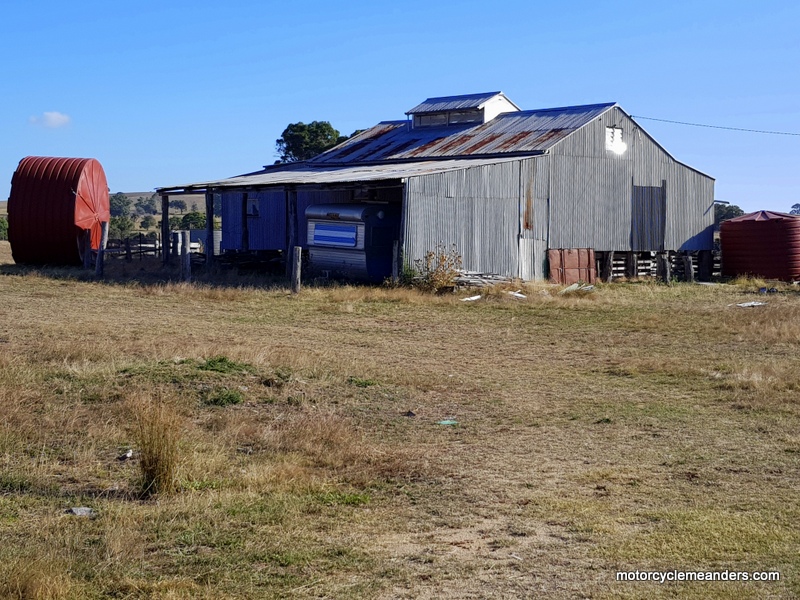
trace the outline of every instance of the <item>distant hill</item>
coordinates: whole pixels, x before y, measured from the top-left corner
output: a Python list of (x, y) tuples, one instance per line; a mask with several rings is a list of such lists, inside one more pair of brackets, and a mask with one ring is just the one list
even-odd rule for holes
[(0, 215), (6, 215), (7, 213), (7, 201), (4, 201), (0, 202)]

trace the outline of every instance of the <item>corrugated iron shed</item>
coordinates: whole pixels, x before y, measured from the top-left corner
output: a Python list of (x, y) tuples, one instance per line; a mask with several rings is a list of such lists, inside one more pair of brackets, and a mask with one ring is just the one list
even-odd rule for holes
[(482, 108), (488, 101), (498, 96), (502, 96), (510, 103), (515, 106), (501, 91), (493, 92), (441, 97), (429, 98), (423, 102), (406, 112), (407, 115), (422, 114), (439, 112)]
[(613, 107), (615, 103), (600, 104), (504, 113), (485, 124), (476, 125), (411, 128), (407, 121), (391, 121), (383, 122), (353, 138), (311, 160), (309, 164), (334, 163), (345, 163), (461, 157), (543, 153), (561, 140)]

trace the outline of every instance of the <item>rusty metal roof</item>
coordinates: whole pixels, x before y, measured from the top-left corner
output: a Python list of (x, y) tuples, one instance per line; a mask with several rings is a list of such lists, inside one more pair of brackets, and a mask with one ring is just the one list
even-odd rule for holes
[(420, 104), (406, 112), (405, 114), (409, 115), (458, 110), (473, 109), (481, 108), (487, 102), (497, 96), (501, 96), (505, 97), (501, 91), (453, 96), (429, 98)]
[(339, 164), (384, 161), (465, 157), (495, 156), (507, 154), (535, 154), (542, 153), (570, 134), (613, 107), (615, 103), (588, 105), (505, 113), (486, 123), (417, 128), (412, 128), (408, 121), (388, 121), (380, 123), (355, 137), (311, 160), (310, 164)]
[(275, 185), (294, 185), (315, 184), (320, 185), (392, 180), (400, 180), (410, 177), (511, 161), (517, 158), (476, 158), (472, 159), (461, 159), (369, 165), (335, 166), (307, 163), (297, 163), (289, 168), (268, 168), (261, 172), (220, 180), (195, 183), (158, 189), (159, 193), (165, 194), (176, 193), (189, 193), (206, 189), (240, 189), (257, 188)]

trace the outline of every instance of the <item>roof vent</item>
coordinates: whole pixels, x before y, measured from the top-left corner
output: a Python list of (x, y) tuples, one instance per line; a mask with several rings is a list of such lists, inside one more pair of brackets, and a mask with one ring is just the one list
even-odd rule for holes
[(501, 113), (519, 111), (520, 109), (501, 92), (491, 92), (489, 93), (430, 98), (405, 113), (413, 117), (413, 128), (472, 124), (482, 124), (492, 120)]

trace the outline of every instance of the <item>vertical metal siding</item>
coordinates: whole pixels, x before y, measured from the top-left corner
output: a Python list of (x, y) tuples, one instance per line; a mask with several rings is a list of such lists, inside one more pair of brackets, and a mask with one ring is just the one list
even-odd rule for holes
[(448, 248), (453, 244), (461, 255), (464, 269), (495, 273), (515, 277), (518, 273), (519, 195), (519, 162), (515, 161), (409, 178), (407, 182), (404, 230), (404, 251), (409, 263), (422, 258), (426, 252), (441, 244)]
[[(664, 250), (698, 250), (712, 248), (713, 206), (713, 180), (675, 161), (620, 110), (615, 108), (607, 112), (553, 147), (551, 151), (550, 212), (550, 248), (590, 247), (602, 251), (612, 250), (623, 251), (632, 250), (633, 186), (659, 187), (666, 181), (666, 206)], [(628, 149), (621, 157), (610, 154), (605, 148), (605, 130), (607, 126), (622, 127)]]

